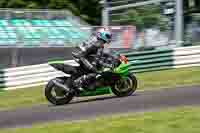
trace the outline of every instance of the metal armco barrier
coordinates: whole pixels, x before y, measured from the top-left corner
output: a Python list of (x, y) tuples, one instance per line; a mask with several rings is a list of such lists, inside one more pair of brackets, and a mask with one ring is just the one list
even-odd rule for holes
[[(151, 71), (168, 69), (173, 68), (189, 67), (194, 66), (200, 66), (200, 46), (194, 46), (190, 47), (185, 47), (170, 49), (156, 50), (140, 52), (130, 52), (124, 53), (129, 59), (130, 66), (130, 70), (135, 73)], [(58, 76), (70, 76), (61, 72), (57, 71), (53, 68), (47, 64), (40, 64), (38, 65), (34, 65), (21, 67), (11, 68), (0, 70), (0, 88), (7, 90), (22, 88), (32, 87), (35, 86), (44, 85), (51, 79)], [(67, 60), (66, 63), (71, 63), (72, 65), (76, 65), (75, 61), (71, 60)]]
[(144, 72), (157, 70), (161, 70), (173, 68), (177, 68), (195, 66), (200, 66), (200, 46), (194, 46), (192, 47), (186, 47), (171, 49), (156, 50), (141, 52), (137, 52), (139, 53), (133, 52), (125, 53), (125, 55), (129, 58), (130, 66), (131, 64), (130, 69), (131, 71), (136, 73), (140, 72)]

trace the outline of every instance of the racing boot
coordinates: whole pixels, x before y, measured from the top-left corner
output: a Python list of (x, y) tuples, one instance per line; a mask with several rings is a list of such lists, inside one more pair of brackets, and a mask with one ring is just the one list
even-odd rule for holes
[(86, 88), (90, 91), (92, 91), (96, 89), (96, 83), (95, 85), (96, 79), (96, 75), (98, 74), (94, 73), (91, 73), (87, 75), (86, 76), (84, 80), (84, 84), (86, 87), (84, 88)]
[(82, 87), (84, 83), (84, 80), (86, 75), (84, 75), (80, 77), (75, 80), (74, 79), (73, 86), (79, 91), (83, 91), (84, 89)]
[(88, 86), (92, 86), (90, 85), (92, 82), (93, 84), (96, 78), (96, 74), (92, 73), (91, 74), (85, 75), (84, 75), (80, 77), (74, 81), (74, 85), (79, 91), (83, 91), (84, 89), (82, 88), (87, 88), (89, 87), (90, 89), (91, 91), (91, 88), (93, 89), (96, 87), (90, 87)]

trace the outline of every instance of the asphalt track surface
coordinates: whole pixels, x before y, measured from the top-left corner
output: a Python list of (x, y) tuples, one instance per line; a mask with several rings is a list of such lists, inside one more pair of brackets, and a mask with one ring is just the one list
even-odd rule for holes
[(195, 86), (191, 87), (185, 87), (160, 90), (152, 91), (137, 92), (132, 96), (120, 98), (113, 96), (108, 96), (86, 100), (79, 101), (75, 101), (70, 104), (64, 106), (42, 105), (37, 106), (30, 108), (26, 108), (7, 111), (0, 111), (0, 128), (9, 128), (22, 127), (31, 126), (32, 124), (41, 123), (64, 120), (65, 121), (80, 120), (93, 118), (99, 116), (103, 116), (113, 114), (133, 112), (140, 112), (151, 111), (168, 108), (180, 106), (194, 105), (199, 106), (200, 104), (200, 86)]

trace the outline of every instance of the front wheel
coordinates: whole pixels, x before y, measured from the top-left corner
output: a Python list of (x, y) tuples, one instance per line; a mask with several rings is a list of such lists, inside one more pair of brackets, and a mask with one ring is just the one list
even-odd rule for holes
[(56, 105), (63, 105), (68, 103), (72, 100), (74, 96), (73, 94), (64, 92), (64, 91), (54, 84), (53, 80), (55, 80), (61, 83), (62, 84), (66, 83), (64, 82), (66, 81), (62, 78), (57, 78), (50, 80), (46, 86), (45, 89), (45, 95), (48, 101), (53, 104)]
[(130, 73), (125, 77), (124, 77), (117, 81), (116, 82), (111, 88), (112, 92), (117, 96), (120, 97), (133, 95), (132, 94), (136, 91), (137, 87), (137, 81), (136, 77), (132, 74)]

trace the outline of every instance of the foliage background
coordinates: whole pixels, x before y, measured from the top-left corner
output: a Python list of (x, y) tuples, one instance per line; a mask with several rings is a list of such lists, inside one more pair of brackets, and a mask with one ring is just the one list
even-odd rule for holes
[[(101, 24), (101, 9), (100, 0), (0, 0), (0, 8), (17, 8), (38, 9), (67, 9), (72, 11), (75, 15), (79, 16), (83, 19), (89, 23), (93, 25), (97, 25)], [(148, 26), (149, 26), (156, 21), (162, 28), (162, 24), (159, 17), (158, 12), (154, 12), (158, 9), (145, 8), (147, 9), (140, 9), (128, 11), (129, 13), (125, 17), (133, 18), (131, 19), (126, 23), (137, 25), (142, 29), (143, 25)], [(194, 0), (195, 6), (191, 8), (188, 7), (190, 0), (184, 0), (184, 9), (185, 7), (184, 13), (187, 15), (193, 12), (200, 12), (200, 0)], [(141, 19), (140, 15), (145, 15), (145, 17)], [(190, 19), (188, 18), (186, 17), (186, 19)]]
[(17, 8), (36, 9), (67, 9), (72, 11), (75, 15), (79, 16), (86, 21), (91, 24), (96, 24), (96, 25), (100, 24), (101, 20), (101, 7), (99, 3), (99, 0), (0, 0), (0, 8)]

